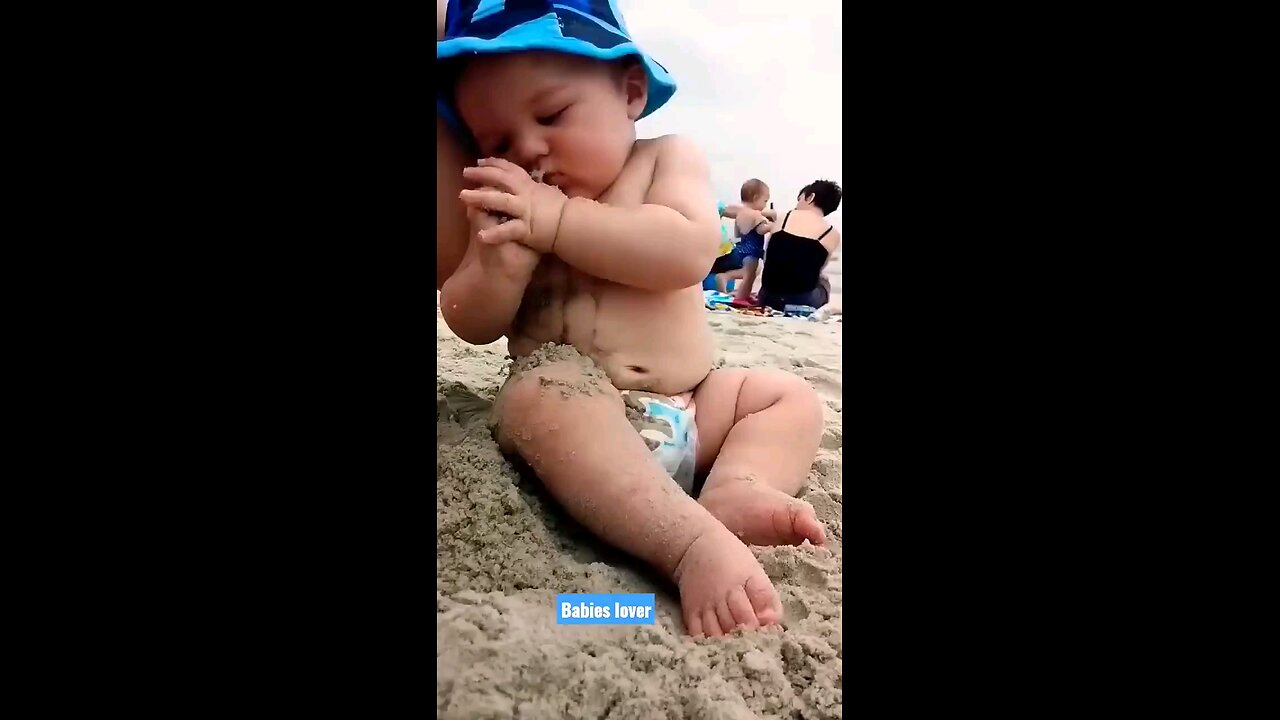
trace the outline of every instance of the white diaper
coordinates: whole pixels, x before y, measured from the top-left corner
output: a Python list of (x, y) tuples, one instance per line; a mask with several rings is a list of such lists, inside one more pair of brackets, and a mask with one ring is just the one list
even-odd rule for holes
[(694, 405), (691, 392), (672, 397), (637, 391), (621, 391), (624, 402), (639, 414), (643, 414), (643, 418), (629, 418), (652, 449), (652, 453), (676, 483), (688, 493), (692, 495), (696, 465), (697, 441)]

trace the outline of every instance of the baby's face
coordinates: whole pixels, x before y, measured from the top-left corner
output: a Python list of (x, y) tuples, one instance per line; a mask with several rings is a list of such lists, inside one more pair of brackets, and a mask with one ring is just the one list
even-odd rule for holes
[(758, 211), (763, 210), (768, 204), (770, 195), (766, 192), (756, 196), (752, 201), (748, 203), (748, 206)]
[(468, 62), (459, 79), (456, 96), (458, 112), (479, 145), (481, 157), (502, 157), (530, 171), (542, 170), (543, 181), (557, 186), (570, 197), (598, 198), (618, 178), (635, 141), (635, 122), (647, 102), (647, 78), (639, 64), (624, 70), (618, 66), (562, 54), (533, 52), (478, 56)]

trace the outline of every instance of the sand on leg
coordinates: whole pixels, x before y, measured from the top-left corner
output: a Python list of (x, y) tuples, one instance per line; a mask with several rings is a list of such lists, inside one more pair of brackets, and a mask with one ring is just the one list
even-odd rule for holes
[(697, 501), (747, 543), (762, 545), (799, 544), (806, 539), (816, 545), (825, 543), (825, 531), (809, 504), (793, 497), (802, 489), (819, 446), (823, 429), (822, 407), (815, 391), (802, 378), (777, 370), (726, 369), (713, 371), (695, 391), (699, 472), (709, 472)]
[(570, 347), (545, 347), (518, 362), (494, 406), (499, 446), (506, 452), (520, 454), (567, 512), (603, 540), (646, 561), (677, 584), (687, 631), (691, 634), (721, 635), (739, 626), (750, 628), (779, 622), (782, 615), (779, 596), (751, 551), (667, 475), (625, 416), (623, 400), (601, 371)]

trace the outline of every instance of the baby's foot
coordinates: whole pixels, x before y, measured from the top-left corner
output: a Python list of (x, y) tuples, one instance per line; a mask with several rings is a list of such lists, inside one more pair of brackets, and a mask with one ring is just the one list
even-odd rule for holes
[(731, 632), (736, 628), (755, 629), (765, 625), (780, 623), (782, 618), (781, 602), (775, 589), (753, 554), (742, 542), (717, 524), (695, 540), (685, 553), (673, 575), (679, 589), (686, 630), (691, 635), (717, 636)]
[(797, 545), (808, 539), (813, 545), (824, 545), (825, 532), (811, 505), (754, 480), (739, 480), (720, 483), (700, 496), (698, 502), (744, 542), (756, 545)]

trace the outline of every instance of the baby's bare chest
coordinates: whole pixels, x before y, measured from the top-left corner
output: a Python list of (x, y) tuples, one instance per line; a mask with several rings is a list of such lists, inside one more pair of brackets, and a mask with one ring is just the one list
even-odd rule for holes
[(706, 375), (712, 362), (713, 342), (706, 319), (700, 287), (667, 292), (651, 292), (617, 284), (582, 274), (553, 257), (544, 257), (526, 290), (508, 345), (514, 356), (527, 354), (546, 342), (571, 345), (600, 364), (617, 387), (686, 390)]
[[(520, 333), (543, 342), (563, 342), (579, 346), (592, 345), (600, 322), (615, 324), (625, 319), (613, 317), (621, 311), (632, 311), (636, 306), (660, 301), (649, 293), (622, 286), (587, 275), (571, 267), (552, 255), (542, 257), (527, 288), (515, 324)], [(597, 202), (618, 207), (637, 207), (645, 203), (653, 180), (656, 156), (651, 146), (642, 141), (610, 188), (598, 198)]]
[(527, 287), (516, 318), (515, 329), (521, 334), (539, 342), (558, 342), (581, 346), (590, 343), (603, 301), (607, 300), (609, 283), (577, 271), (553, 256), (548, 255), (541, 259)]
[(596, 201), (619, 207), (637, 207), (645, 203), (653, 181), (656, 164), (656, 155), (647, 147), (636, 150), (626, 164), (617, 179)]

